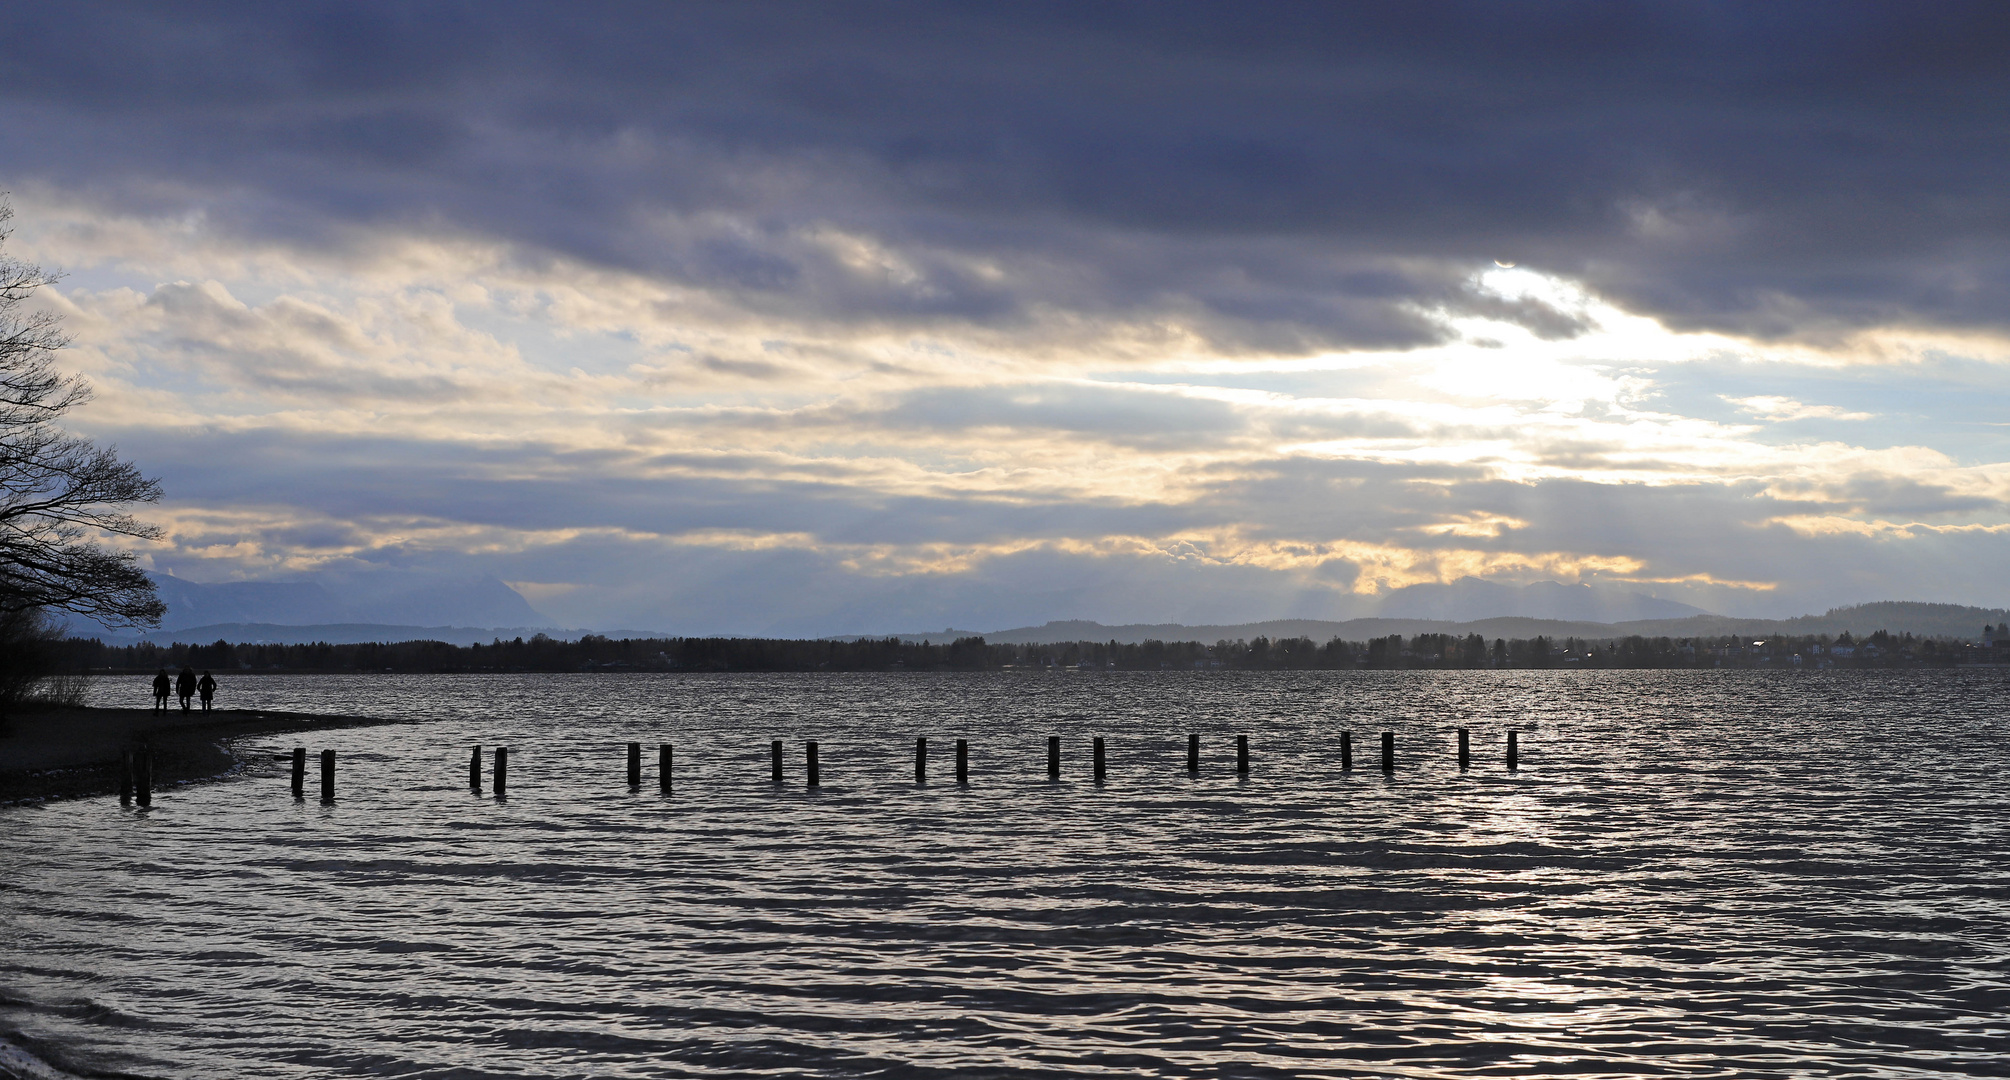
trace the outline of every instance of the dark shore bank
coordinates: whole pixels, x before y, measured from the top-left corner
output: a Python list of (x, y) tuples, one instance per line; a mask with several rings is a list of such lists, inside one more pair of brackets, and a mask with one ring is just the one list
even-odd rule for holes
[(117, 793), (124, 750), (144, 747), (152, 753), (155, 789), (179, 782), (214, 777), (230, 771), (237, 762), (226, 744), (237, 737), (397, 722), (360, 716), (310, 714), (261, 710), (218, 710), (207, 713), (138, 709), (66, 708), (18, 713), (0, 721), (0, 805)]

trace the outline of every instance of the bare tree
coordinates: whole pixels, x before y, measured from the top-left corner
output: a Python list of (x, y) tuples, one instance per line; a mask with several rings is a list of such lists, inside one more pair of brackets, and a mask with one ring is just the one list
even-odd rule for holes
[[(56, 279), (41, 268), (0, 255), (0, 614), (13, 615), (39, 611), (68, 611), (112, 626), (157, 625), (166, 608), (132, 553), (107, 548), (96, 541), (107, 534), (145, 539), (160, 539), (163, 530), (123, 512), (126, 505), (159, 501), (161, 488), (115, 452), (63, 431), (57, 421), (91, 397), (86, 381), (55, 369), (54, 354), (69, 343), (52, 313), (24, 310), (29, 298)], [(0, 244), (10, 235), (3, 225), (12, 218), (12, 207), (0, 202)]]

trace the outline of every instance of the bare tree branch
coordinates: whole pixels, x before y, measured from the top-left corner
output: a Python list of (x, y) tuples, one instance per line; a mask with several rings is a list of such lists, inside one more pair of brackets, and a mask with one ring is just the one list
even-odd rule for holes
[[(41, 268), (0, 255), (0, 616), (11, 618), (47, 610), (71, 611), (110, 626), (156, 625), (166, 610), (133, 553), (106, 548), (98, 541), (107, 535), (153, 540), (164, 535), (159, 527), (133, 518), (122, 507), (160, 500), (161, 487), (111, 449), (61, 431), (56, 421), (90, 398), (90, 388), (81, 378), (56, 369), (53, 355), (69, 343), (53, 314), (23, 310), (37, 291), (57, 279)], [(13, 217), (11, 207), (0, 201), (0, 226)], [(0, 243), (9, 235), (0, 227)]]

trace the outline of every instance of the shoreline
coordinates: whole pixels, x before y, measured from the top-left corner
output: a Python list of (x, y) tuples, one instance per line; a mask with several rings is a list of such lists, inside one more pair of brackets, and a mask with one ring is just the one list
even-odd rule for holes
[(117, 794), (124, 751), (143, 747), (153, 754), (153, 782), (156, 791), (175, 784), (226, 777), (243, 766), (229, 744), (240, 737), (409, 722), (356, 715), (323, 715), (272, 710), (220, 709), (208, 713), (79, 707), (20, 712), (0, 721), (0, 806), (41, 804), (49, 801)]

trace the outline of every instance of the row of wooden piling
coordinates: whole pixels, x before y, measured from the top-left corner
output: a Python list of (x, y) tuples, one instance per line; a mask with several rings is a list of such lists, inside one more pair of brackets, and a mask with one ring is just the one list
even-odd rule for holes
[[(805, 742), (805, 778), (807, 787), (820, 787), (819, 743), (813, 740)], [(1047, 738), (1047, 776), (1052, 781), (1061, 777), (1061, 737), (1053, 734)], [(928, 770), (928, 738), (916, 737), (913, 775), (916, 783), (926, 783)], [(1092, 776), (1097, 783), (1106, 780), (1106, 746), (1102, 736), (1092, 738)], [(628, 743), (628, 781), (630, 788), (641, 788), (641, 743)], [(960, 785), (968, 784), (968, 741), (960, 738), (955, 743), (955, 782)], [(772, 740), (770, 746), (771, 781), (778, 785), (784, 782), (784, 741)], [(662, 792), (671, 791), (672, 744), (664, 743), (659, 750), (659, 782)], [(1387, 774), (1395, 771), (1395, 733), (1384, 731), (1381, 735), (1381, 770)], [(1236, 773), (1246, 775), (1251, 771), (1248, 735), (1237, 735), (1236, 740)], [(1458, 769), (1469, 772), (1471, 765), (1469, 730), (1458, 728)], [(1188, 735), (1187, 771), (1193, 775), (1200, 771), (1200, 735)], [(1518, 771), (1518, 731), (1508, 731), (1505, 762), (1509, 771)], [(1353, 771), (1351, 732), (1341, 732), (1342, 771)], [(478, 776), (473, 785), (479, 791)]]
[[(335, 750), (325, 748), (319, 754), (321, 798), (325, 801), (333, 800), (335, 792)], [(307, 750), (303, 748), (296, 748), (292, 751), (291, 772), (291, 791), (296, 798), (303, 798), (305, 793)]]
[[(143, 751), (127, 754), (127, 779), (121, 790), (121, 802), (129, 802), (137, 787), (139, 805), (149, 805), (147, 779), (151, 763)], [(320, 795), (324, 802), (335, 798), (335, 751), (326, 748), (320, 752)], [(494, 795), (506, 797), (509, 747), (494, 747), (491, 782)], [(629, 742), (627, 746), (627, 782), (632, 790), (643, 786), (642, 742)], [(665, 794), (672, 792), (673, 746), (663, 742), (658, 748), (658, 788)], [(295, 748), (292, 754), (292, 792), (297, 799), (305, 796), (307, 749)], [(806, 787), (820, 787), (819, 742), (805, 742)], [(929, 739), (919, 736), (915, 741), (914, 775), (916, 784), (927, 783)], [(1047, 775), (1050, 780), (1061, 779), (1061, 736), (1054, 735), (1047, 738)], [(1098, 784), (1106, 780), (1106, 751), (1103, 737), (1092, 738), (1092, 777)], [(1380, 741), (1380, 770), (1385, 773), (1395, 773), (1395, 733), (1384, 731)], [(957, 785), (968, 785), (968, 740), (955, 741), (954, 774)], [(475, 746), (469, 761), (469, 785), (474, 794), (483, 792), (482, 747)], [(784, 783), (784, 741), (770, 741), (771, 780), (778, 785)], [(1245, 776), (1251, 771), (1248, 735), (1237, 735), (1236, 740), (1236, 773)], [(1457, 753), (1459, 771), (1469, 771), (1471, 764), (1469, 729), (1458, 728)], [(1188, 735), (1186, 771), (1196, 775), (1200, 770), (1200, 735)], [(1342, 771), (1354, 771), (1352, 733), (1342, 731), (1339, 744)], [(1505, 759), (1508, 771), (1518, 771), (1518, 731), (1507, 731)]]
[[(1059, 780), (1061, 773), (1061, 736), (1049, 736), (1047, 742), (1047, 773), (1050, 780)], [(1395, 770), (1395, 732), (1381, 732), (1381, 771), (1392, 774)], [(1106, 755), (1103, 737), (1093, 737), (1092, 742), (1092, 775), (1099, 783), (1106, 777)], [(1248, 735), (1236, 735), (1236, 773), (1247, 776), (1251, 768)], [(1469, 771), (1471, 767), (1470, 738), (1468, 728), (1457, 728), (1459, 771)], [(1187, 748), (1187, 772), (1197, 774), (1200, 770), (1200, 735), (1189, 733)], [(1519, 771), (1518, 731), (1509, 730), (1507, 734), (1506, 766), (1509, 771)], [(1353, 771), (1352, 733), (1344, 731), (1340, 733), (1341, 771)], [(925, 740), (919, 740), (917, 750), (917, 779), (921, 779), (923, 766), (918, 757), (924, 752)], [(959, 783), (963, 778), (963, 741), (959, 740)]]
[[(332, 802), (335, 797), (336, 755), (333, 749), (323, 749), (319, 755), (319, 780), (321, 801)], [(295, 798), (305, 798), (308, 751), (296, 746), (291, 754), (291, 790)], [(494, 752), (492, 778), (494, 795), (506, 797), (509, 747), (495, 747)], [(469, 767), (469, 780), (472, 790), (479, 794), (483, 788), (482, 749), (477, 745), (472, 751)], [(639, 744), (631, 744), (629, 773), (632, 785), (640, 786)], [(663, 790), (669, 791), (671, 752), (670, 744), (663, 744), (660, 761), (663, 777)]]

